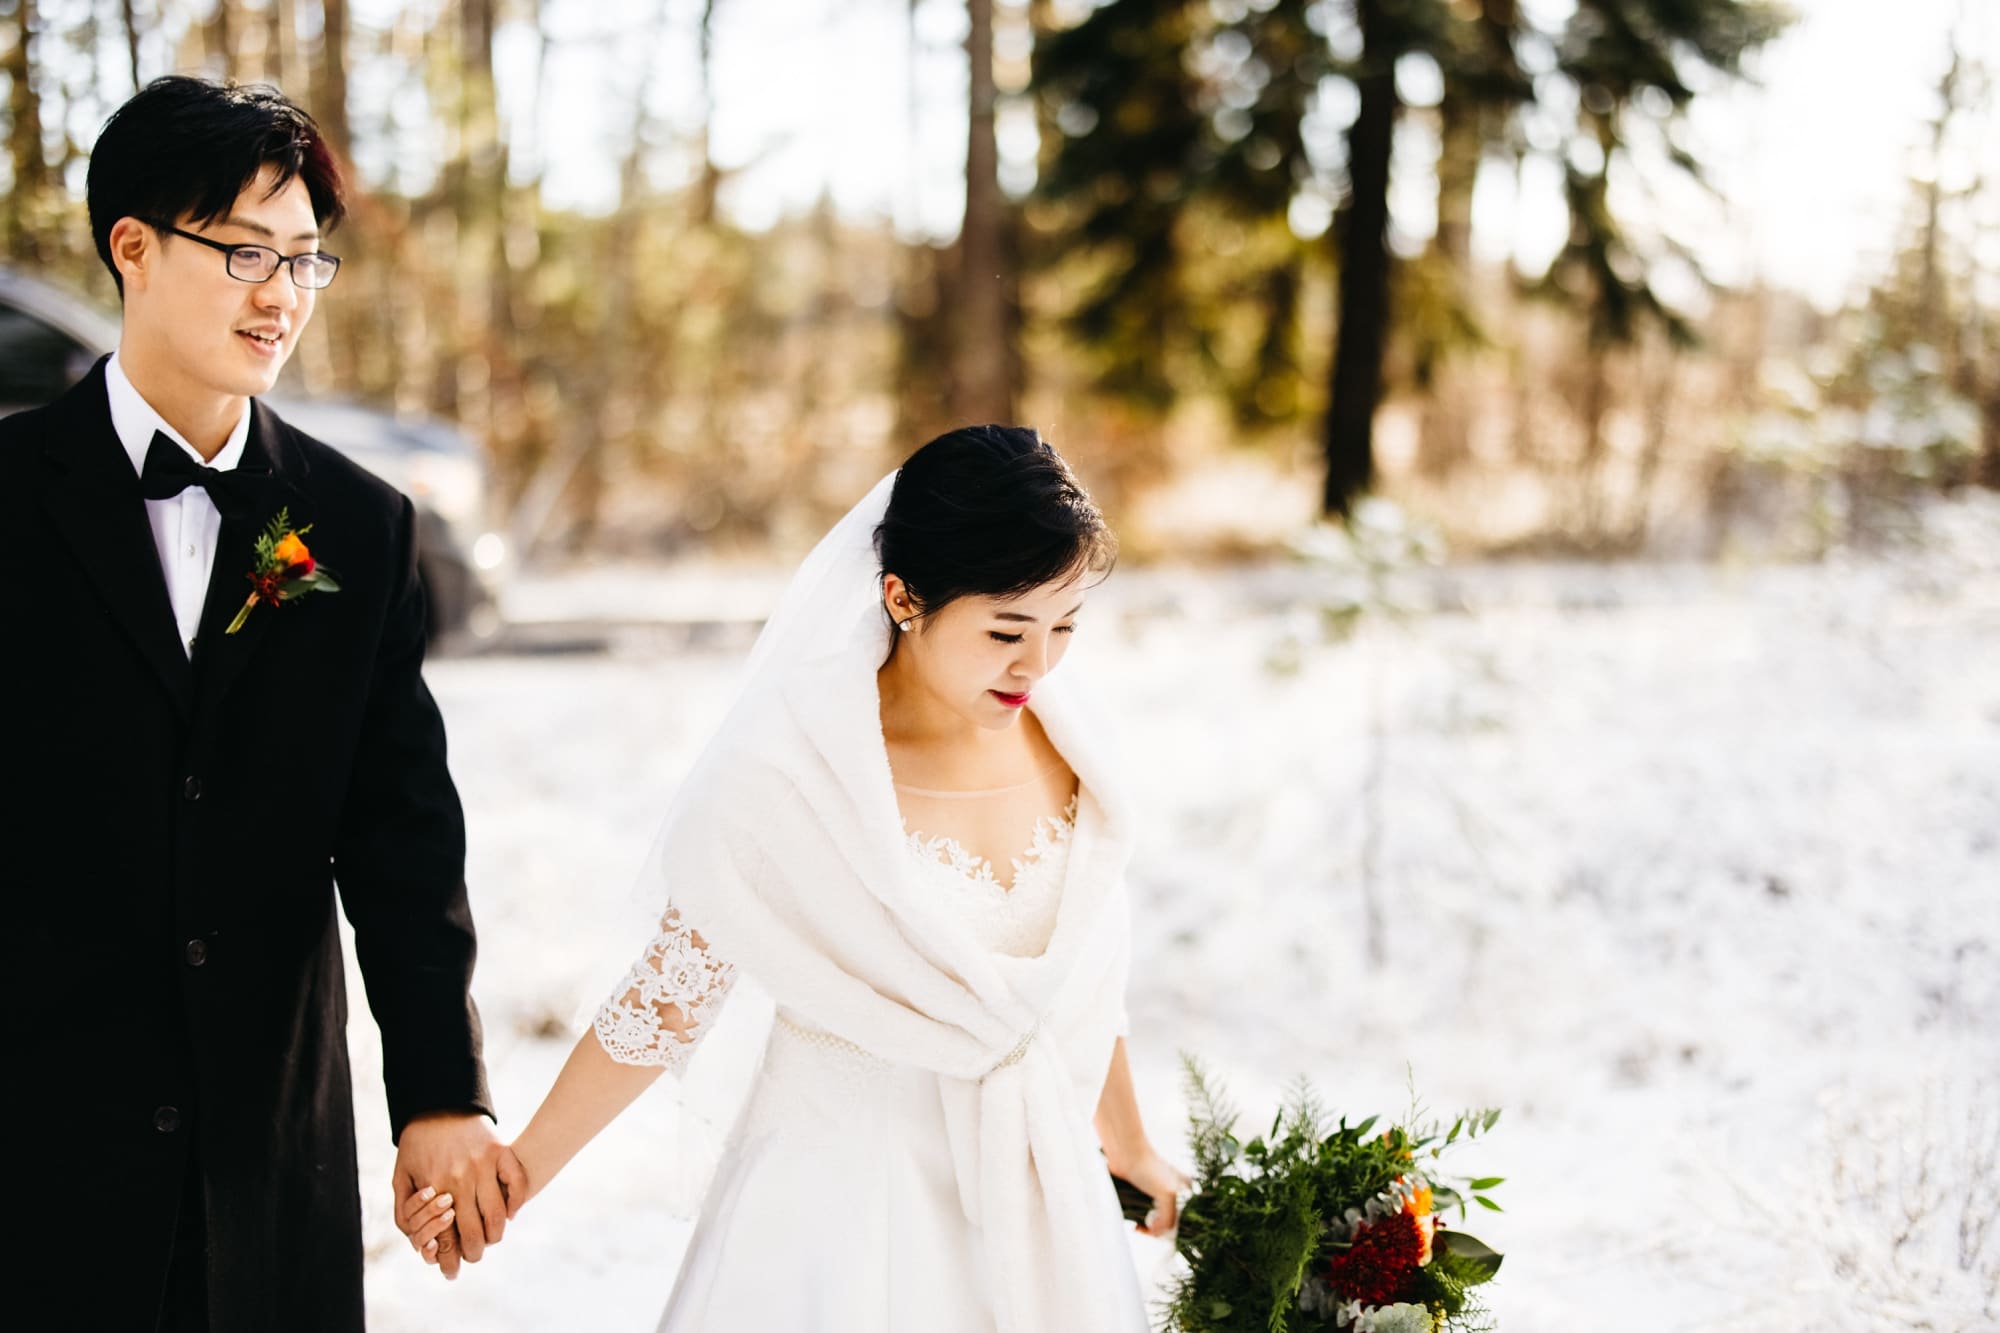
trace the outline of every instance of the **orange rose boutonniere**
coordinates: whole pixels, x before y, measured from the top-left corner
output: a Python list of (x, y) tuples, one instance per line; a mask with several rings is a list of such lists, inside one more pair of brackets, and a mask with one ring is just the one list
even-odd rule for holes
[(331, 572), (318, 564), (302, 538), (313, 526), (292, 530), (287, 509), (280, 509), (256, 542), (254, 568), (247, 576), (254, 586), (251, 594), (225, 630), (225, 634), (236, 634), (260, 601), (275, 606), (312, 592), (338, 592), (339, 584)]

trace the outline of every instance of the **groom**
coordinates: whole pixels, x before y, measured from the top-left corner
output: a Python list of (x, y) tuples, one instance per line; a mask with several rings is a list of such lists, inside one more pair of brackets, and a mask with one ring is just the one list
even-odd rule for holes
[[(244, 1332), (363, 1329), (362, 1248), (336, 884), (382, 1039), (399, 1197), (425, 1184), (454, 1194), (457, 1224), (435, 1257), (448, 1274), (502, 1236), (504, 1209), (477, 1013), (468, 992), (476, 945), (463, 880), (464, 833), (440, 716), (420, 674), (425, 638), (410, 501), (255, 401), (271, 387), (339, 266), (320, 246), (344, 212), (336, 165), (311, 118), (272, 90), (169, 77), (147, 86), (108, 121), (89, 163), (88, 206), (95, 242), (123, 297), (120, 348), (53, 404), (0, 422), (0, 578), (15, 615), (0, 669), (13, 792), (0, 806), (0, 843), (7, 855), (4, 1126), (13, 1230), (0, 1318), (13, 1328)], [(312, 572), (332, 578), (296, 600), (268, 600)]]

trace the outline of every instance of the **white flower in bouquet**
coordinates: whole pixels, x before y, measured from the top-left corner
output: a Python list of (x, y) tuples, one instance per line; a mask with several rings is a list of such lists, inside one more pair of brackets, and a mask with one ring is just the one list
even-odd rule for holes
[(1400, 1303), (1364, 1311), (1356, 1322), (1357, 1333), (1434, 1333), (1435, 1321), (1431, 1312), (1424, 1304)]

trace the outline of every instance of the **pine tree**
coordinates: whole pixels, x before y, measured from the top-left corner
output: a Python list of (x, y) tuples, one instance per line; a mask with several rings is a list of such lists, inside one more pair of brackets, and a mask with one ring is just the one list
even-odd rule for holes
[(1705, 182), (1702, 165), (1677, 139), (1678, 122), (1697, 92), (1683, 74), (1689, 61), (1728, 76), (1741, 76), (1745, 58), (1781, 33), (1789, 16), (1768, 0), (1579, 0), (1558, 41), (1558, 71), (1577, 88), (1576, 146), (1566, 155), (1564, 192), (1570, 218), (1570, 234), (1539, 288), (1585, 314), (1589, 363), (1581, 412), (1586, 437), (1580, 486), (1584, 497), (1583, 531), (1596, 532), (1597, 475), (1604, 458), (1604, 421), (1609, 408), (1608, 357), (1613, 349), (1631, 344), (1648, 325), (1660, 329), (1676, 346), (1691, 346), (1694, 332), (1684, 317), (1658, 296), (1648, 271), (1651, 261), (1610, 206), (1610, 177), (1619, 160), (1627, 155), (1634, 118), (1651, 117), (1661, 125), (1674, 166)]
[(1148, 410), (1164, 413), (1180, 392), (1175, 367), (1200, 325), (1186, 277), (1191, 258), (1179, 220), (1215, 160), (1198, 81), (1188, 67), (1202, 19), (1189, 0), (1111, 0), (1075, 26), (1043, 35), (1033, 56), (1033, 81), (1062, 137), (1043, 165), (1037, 202), (1056, 219), (1043, 233), (1058, 239), (1039, 256), (1043, 266), (1081, 266), (1080, 294), (1067, 312), (1066, 324), (1085, 350), (1097, 389)]
[[(1298, 374), (1295, 340), (1303, 247), (1266, 249), (1229, 280), (1197, 285), (1190, 270), (1216, 261), (1188, 243), (1186, 218), (1214, 214), (1280, 224), (1300, 189), (1334, 187), (1341, 200), (1330, 239), (1338, 280), (1336, 337), (1323, 432), (1325, 512), (1343, 515), (1374, 480), (1373, 422), (1384, 392), (1384, 362), (1390, 335), (1407, 321), (1395, 308), (1399, 291), (1423, 294), (1416, 334), (1419, 383), (1451, 341), (1470, 341), (1476, 330), (1463, 285), (1469, 259), (1470, 193), (1482, 154), (1513, 133), (1514, 113), (1537, 94), (1513, 53), (1529, 27), (1516, 0), (1349, 0), (1346, 12), (1297, 0), (1109, 0), (1074, 28), (1047, 36), (1037, 57), (1036, 82), (1064, 133), (1047, 162), (1041, 197), (1057, 207), (1066, 264), (1094, 255), (1096, 277), (1070, 314), (1069, 327), (1098, 361), (1098, 388), (1161, 412), (1188, 387), (1175, 358), (1209, 371), (1231, 369), (1215, 340), (1234, 303), (1260, 307), (1265, 324), (1255, 352), (1217, 380), (1247, 422), (1301, 400), (1281, 391)], [(1628, 117), (1657, 114), (1670, 129), (1695, 92), (1679, 73), (1684, 60), (1736, 76), (1746, 56), (1782, 30), (1784, 13), (1766, 0), (1581, 0), (1558, 37), (1558, 77), (1579, 90), (1576, 136), (1595, 149), (1570, 154), (1565, 187), (1573, 227), (1544, 285), (1585, 310), (1593, 355), (1632, 340), (1649, 322), (1685, 339), (1688, 326), (1655, 293), (1635, 243), (1609, 206), (1609, 173), (1625, 149)], [(1444, 78), (1438, 238), (1424, 269), (1401, 281), (1388, 243), (1388, 193), (1395, 132), (1405, 112), (1396, 83), (1397, 64), (1413, 54), (1431, 58)], [(1331, 78), (1350, 82), (1360, 103), (1338, 162), (1314, 161), (1302, 132), (1311, 98)], [(1597, 439), (1606, 405), (1601, 368), (1585, 414)], [(1336, 59), (1334, 35), (1360, 38), (1352, 60)], [(1699, 162), (1676, 146), (1675, 164), (1699, 175)]]

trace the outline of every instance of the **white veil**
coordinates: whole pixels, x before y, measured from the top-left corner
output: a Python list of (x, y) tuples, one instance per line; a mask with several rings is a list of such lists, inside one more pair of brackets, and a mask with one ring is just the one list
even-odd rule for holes
[[(659, 927), (665, 851), (673, 829), (696, 811), (708, 760), (728, 750), (732, 734), (758, 699), (767, 699), (787, 674), (873, 630), (883, 656), (888, 652), (888, 634), (879, 600), (879, 564), (873, 534), (884, 516), (897, 472), (882, 477), (822, 538), (797, 568), (751, 647), (730, 707), (670, 802), (643, 869), (629, 893), (624, 948)], [(706, 1031), (682, 1075), (671, 1082), (666, 1149), (668, 1172), (661, 1201), (672, 1217), (693, 1220), (745, 1107), (773, 1022), (776, 1004), (753, 976), (739, 973), (713, 1027)]]

